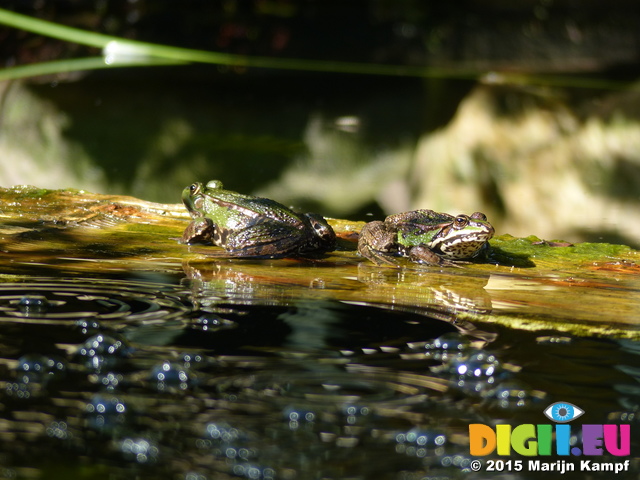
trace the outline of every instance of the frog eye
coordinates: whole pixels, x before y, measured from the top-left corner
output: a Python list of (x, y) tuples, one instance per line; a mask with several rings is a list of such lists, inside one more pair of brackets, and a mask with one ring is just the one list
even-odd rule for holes
[(199, 183), (194, 183), (189, 187), (191, 195), (194, 195), (199, 191), (200, 185)]
[(461, 228), (465, 227), (467, 225), (468, 221), (468, 217), (465, 215), (460, 215), (455, 218), (454, 222), (456, 227)]
[(471, 215), (472, 220), (473, 219), (487, 221), (487, 219), (486, 215), (481, 212), (476, 212)]
[(315, 231), (317, 235), (322, 236), (328, 235), (329, 233), (326, 227), (322, 224), (318, 222), (312, 222), (312, 226)]

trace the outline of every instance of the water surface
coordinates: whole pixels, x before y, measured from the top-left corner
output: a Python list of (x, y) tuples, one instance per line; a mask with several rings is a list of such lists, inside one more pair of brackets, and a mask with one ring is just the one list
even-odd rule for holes
[[(572, 426), (579, 446), (579, 424), (632, 424), (631, 457), (600, 457), (609, 462), (630, 459), (631, 479), (638, 473), (636, 419), (640, 395), (640, 349), (637, 342), (637, 252), (617, 246), (547, 246), (525, 239), (497, 238), (489, 263), (442, 269), (405, 264), (400, 268), (374, 267), (355, 255), (353, 238), (359, 224), (332, 221), (340, 237), (340, 250), (320, 258), (260, 260), (226, 258), (220, 249), (180, 245), (177, 240), (186, 221), (179, 206), (151, 204), (134, 199), (32, 189), (4, 190), (6, 199), (1, 233), (0, 334), (0, 476), (5, 478), (364, 479), (485, 478), (494, 474), (471, 471), (468, 433), (470, 424), (550, 424), (543, 412), (552, 402), (571, 402), (586, 412)], [(503, 478), (540, 478), (541, 472), (502, 472)], [(611, 478), (593, 473), (576, 473), (574, 478)]]

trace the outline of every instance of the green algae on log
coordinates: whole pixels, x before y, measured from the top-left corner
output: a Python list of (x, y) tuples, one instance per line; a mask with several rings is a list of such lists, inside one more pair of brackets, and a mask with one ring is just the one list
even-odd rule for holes
[(584, 243), (545, 242), (535, 237), (517, 238), (504, 234), (493, 238), (489, 262), (464, 264), (461, 268), (420, 266), (401, 259), (401, 268), (375, 266), (356, 254), (357, 235), (365, 222), (328, 219), (339, 238), (338, 250), (318, 258), (295, 258), (273, 259), (231, 258), (221, 248), (183, 245), (178, 241), (190, 218), (182, 204), (159, 204), (124, 196), (102, 195), (70, 190), (47, 190), (29, 186), (0, 189), (0, 281), (7, 281), (43, 275), (102, 278), (123, 275), (153, 275), (187, 278), (208, 288), (226, 301), (267, 301), (290, 302), (308, 299), (322, 299), (383, 305), (397, 309), (441, 311), (459, 320), (477, 323), (497, 323), (520, 329), (549, 330), (584, 335), (640, 338), (639, 320), (640, 304), (640, 252), (623, 245)]

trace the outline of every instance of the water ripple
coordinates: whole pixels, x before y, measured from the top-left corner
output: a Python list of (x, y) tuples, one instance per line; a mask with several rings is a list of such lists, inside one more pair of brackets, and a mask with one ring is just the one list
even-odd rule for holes
[(161, 319), (166, 320), (182, 316), (191, 310), (191, 304), (180, 296), (174, 287), (153, 284), (122, 281), (94, 280), (89, 279), (72, 281), (52, 281), (21, 283), (0, 283), (0, 321), (42, 322), (58, 323), (72, 320), (77, 321), (91, 319), (101, 321), (125, 320), (129, 322), (147, 322)]
[(215, 291), (192, 291), (185, 286), (154, 283), (80, 279), (64, 281), (41, 279), (37, 281), (0, 284), (0, 347), (0, 425), (7, 427), (1, 437), (11, 440), (5, 457), (18, 467), (32, 464), (19, 453), (28, 450), (46, 459), (47, 448), (64, 456), (71, 465), (87, 457), (100, 464), (117, 464), (124, 478), (153, 478), (157, 468), (175, 478), (216, 478), (217, 474), (242, 478), (309, 478), (375, 478), (382, 471), (390, 474), (398, 465), (408, 475), (422, 475), (432, 467), (442, 475), (465, 470), (465, 425), (482, 419), (478, 407), (513, 409), (534, 402), (526, 385), (518, 383), (498, 351), (490, 350), (491, 337), (462, 327), (444, 316), (371, 305), (309, 300), (264, 304), (231, 302)]

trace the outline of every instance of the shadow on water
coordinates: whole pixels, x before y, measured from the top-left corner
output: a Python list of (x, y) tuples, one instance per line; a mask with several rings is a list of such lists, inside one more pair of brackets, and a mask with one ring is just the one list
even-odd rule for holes
[(508, 265), (520, 268), (531, 268), (535, 267), (535, 263), (530, 259), (529, 255), (523, 254), (519, 254), (511, 252), (507, 252), (499, 247), (491, 246), (490, 252), (488, 255), (490, 261), (500, 265)]
[(185, 280), (172, 285), (154, 282), (81, 279), (34, 278), (0, 285), (0, 417), (3, 448), (0, 457), (0, 478), (314, 478), (411, 479), (434, 475), (440, 478), (484, 478), (469, 471), (468, 425), (505, 417), (516, 423), (540, 423), (540, 411), (557, 398), (581, 405), (587, 419), (599, 423), (607, 414), (612, 422), (632, 419), (640, 404), (637, 343), (588, 339), (548, 332), (516, 332), (495, 325), (490, 332), (471, 328), (446, 310), (315, 300), (249, 302), (228, 297)]

